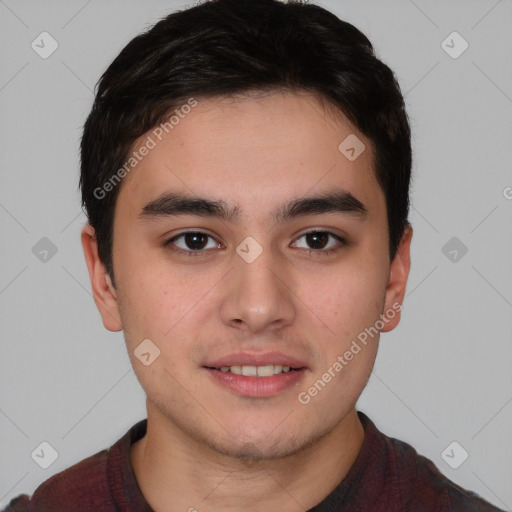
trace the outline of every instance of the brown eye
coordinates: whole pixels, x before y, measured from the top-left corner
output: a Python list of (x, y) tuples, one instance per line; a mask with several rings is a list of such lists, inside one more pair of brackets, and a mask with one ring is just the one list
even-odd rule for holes
[(312, 232), (306, 234), (307, 243), (315, 249), (323, 249), (327, 245), (329, 238), (329, 234), (325, 232)]
[(204, 254), (208, 249), (221, 248), (221, 244), (216, 242), (214, 238), (206, 233), (191, 231), (182, 233), (168, 240), (164, 245), (169, 246), (172, 250), (186, 254), (190, 256), (198, 256)]
[(209, 237), (203, 233), (197, 232), (192, 232), (190, 233), (186, 233), (183, 237), (183, 239), (187, 248), (195, 250), (202, 250), (206, 245)]
[(310, 253), (313, 252), (320, 254), (329, 254), (336, 251), (347, 244), (343, 238), (331, 232), (319, 230), (313, 230), (300, 236), (297, 240), (305, 240), (305, 245), (300, 246), (296, 240), (293, 246), (309, 250)]

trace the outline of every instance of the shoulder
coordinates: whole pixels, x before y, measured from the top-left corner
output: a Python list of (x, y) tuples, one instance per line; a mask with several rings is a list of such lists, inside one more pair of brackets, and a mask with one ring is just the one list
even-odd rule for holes
[(99, 510), (103, 512), (115, 512), (128, 506), (134, 506), (133, 510), (147, 509), (144, 499), (137, 484), (130, 462), (130, 446), (145, 435), (148, 421), (144, 419), (134, 425), (117, 441), (109, 448), (92, 455), (48, 479), (36, 489), (31, 498), (26, 494), (18, 496), (10, 502), (4, 512), (77, 512)]
[(484, 500), (474, 492), (465, 489), (456, 484), (443, 474), (432, 461), (421, 455), (408, 443), (386, 436), (379, 432), (385, 443), (388, 456), (388, 462), (393, 466), (397, 487), (402, 495), (405, 509), (419, 512), (435, 510), (442, 510), (446, 512), (500, 512), (500, 510)]
[(26, 494), (19, 496), (11, 501), (4, 512), (28, 512), (32, 511), (43, 512), (63, 512), (87, 510), (106, 510), (105, 503), (109, 501), (110, 497), (107, 473), (107, 466), (108, 450), (103, 450), (54, 475), (40, 485), (34, 492), (31, 498)]

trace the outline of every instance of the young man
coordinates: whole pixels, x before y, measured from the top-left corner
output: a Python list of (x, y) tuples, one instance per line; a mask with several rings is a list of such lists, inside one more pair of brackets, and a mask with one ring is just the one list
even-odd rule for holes
[(147, 420), (141, 421), (111, 447), (48, 479), (32, 495), (12, 500), (8, 511), (283, 511), (497, 511), (495, 507), (451, 482), (406, 443), (384, 436), (355, 405), (372, 371), (380, 334), (398, 325), (410, 266), (411, 227), (408, 221), (408, 195), (411, 165), (410, 133), (402, 96), (391, 70), (374, 56), (371, 44), (361, 32), (316, 5), (270, 0), (214, 0), (171, 15), (129, 43), (102, 76), (93, 108), (85, 124), (81, 150), (81, 188), (89, 222), (82, 231), (82, 242), (97, 307), (108, 331), (123, 331), (135, 373), (147, 395)]

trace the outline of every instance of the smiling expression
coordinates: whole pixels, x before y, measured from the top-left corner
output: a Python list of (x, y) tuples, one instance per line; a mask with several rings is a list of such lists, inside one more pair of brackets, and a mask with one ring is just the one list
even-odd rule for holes
[[(123, 329), (133, 368), (148, 397), (148, 413), (165, 420), (187, 436), (224, 454), (242, 456), (249, 450), (256, 450), (259, 456), (272, 458), (294, 453), (332, 431), (352, 410), (368, 379), (377, 353), (377, 335), (305, 406), (296, 397), (316, 383), (365, 328), (375, 325), (381, 314), (402, 300), (408, 271), (408, 242), (396, 258), (390, 263), (385, 196), (375, 177), (372, 144), (340, 113), (336, 116), (311, 94), (286, 92), (238, 99), (199, 99), (196, 107), (157, 143), (132, 172), (123, 179), (115, 208), (113, 258), (117, 288), (111, 292), (117, 298), (100, 306), (104, 323), (111, 330)], [(148, 366), (143, 365), (134, 352), (145, 338), (158, 348), (161, 354)], [(351, 134), (364, 144), (365, 150), (352, 162), (338, 147)], [(392, 330), (400, 320), (398, 313), (383, 330)]]

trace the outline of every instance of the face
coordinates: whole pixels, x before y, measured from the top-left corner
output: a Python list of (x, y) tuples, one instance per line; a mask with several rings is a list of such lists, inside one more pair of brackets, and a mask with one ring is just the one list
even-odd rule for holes
[[(108, 330), (123, 329), (133, 368), (147, 396), (148, 414), (166, 428), (225, 455), (275, 458), (296, 452), (333, 431), (351, 414), (372, 370), (380, 332), (396, 327), (409, 268), (410, 231), (406, 232), (397, 257), (390, 263), (385, 197), (375, 178), (371, 143), (344, 117), (325, 109), (316, 98), (305, 93), (278, 93), (256, 98), (202, 100), (167, 133), (150, 131), (138, 140), (135, 151), (152, 138), (156, 144), (122, 182), (115, 209), (113, 255), (116, 290), (105, 275), (86, 226), (82, 238), (93, 285), (95, 299)], [(357, 158), (340, 143), (354, 134), (366, 147)], [(219, 204), (177, 202), (176, 195), (199, 197)], [(295, 369), (270, 376), (250, 376), (254, 373), (279, 372), (279, 366), (290, 366)], [(242, 366), (243, 376), (226, 370), (225, 366)], [(175, 194), (174, 201), (154, 201), (166, 194)], [(331, 203), (320, 200), (334, 193)]]

